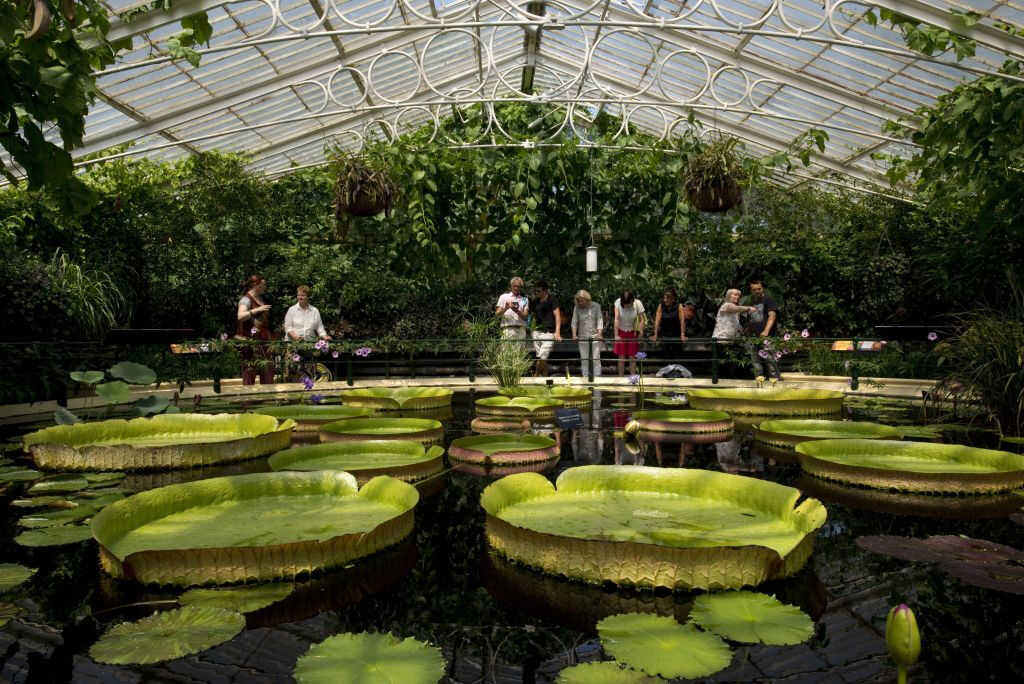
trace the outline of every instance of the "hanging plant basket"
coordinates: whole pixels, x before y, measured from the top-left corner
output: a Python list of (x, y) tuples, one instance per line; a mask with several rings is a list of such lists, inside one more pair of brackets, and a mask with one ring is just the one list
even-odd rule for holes
[(687, 193), (690, 204), (701, 212), (723, 212), (742, 204), (743, 200), (742, 191), (739, 184), (732, 177), (728, 177), (725, 181), (719, 184), (702, 186), (696, 185), (692, 187), (687, 182)]
[(358, 161), (350, 161), (346, 164), (342, 165), (335, 186), (335, 215), (339, 224), (343, 224), (346, 215), (365, 217), (375, 216), (383, 212), (388, 218), (397, 190), (385, 172), (374, 170)]

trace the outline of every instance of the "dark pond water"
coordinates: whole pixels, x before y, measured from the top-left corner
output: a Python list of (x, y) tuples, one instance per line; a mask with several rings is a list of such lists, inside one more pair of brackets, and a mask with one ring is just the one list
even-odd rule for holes
[[(13, 543), (23, 511), (10, 505), (19, 488), (12, 485), (0, 503), (0, 562), (17, 562), (38, 569), (32, 580), (0, 598), (21, 613), (0, 629), (0, 680), (14, 682), (289, 682), (296, 659), (312, 644), (338, 632), (371, 630), (421, 638), (444, 648), (451, 682), (551, 682), (566, 665), (602, 658), (593, 627), (603, 616), (630, 611), (653, 612), (685, 620), (694, 594), (628, 591), (587, 586), (543, 576), (488, 554), (478, 496), (495, 475), (448, 471), (424, 485), (414, 535), (400, 546), (341, 571), (322, 574), (302, 582), (287, 600), (247, 616), (247, 629), (233, 640), (199, 654), (152, 666), (117, 667), (94, 663), (86, 651), (110, 625), (174, 605), (175, 594), (108, 578), (99, 570), (95, 542), (32, 549)], [(1024, 499), (1012, 495), (999, 498), (866, 496), (866, 490), (835, 488), (801, 477), (798, 468), (752, 451), (748, 435), (713, 445), (627, 444), (612, 434), (627, 421), (634, 396), (598, 391), (583, 430), (555, 432), (562, 446), (561, 460), (546, 474), (553, 478), (566, 468), (592, 463), (697, 468), (730, 472), (797, 486), (826, 503), (829, 522), (820, 530), (812, 559), (798, 576), (759, 588), (807, 611), (818, 622), (815, 638), (805, 645), (784, 647), (737, 647), (731, 667), (708, 680), (726, 682), (869, 682), (894, 680), (895, 672), (884, 651), (884, 616), (890, 605), (903, 601), (915, 607), (923, 636), (923, 656), (910, 681), (1024, 681), (1024, 597), (965, 584), (929, 564), (904, 562), (864, 551), (853, 543), (858, 536), (877, 534), (909, 535), (960, 534), (1024, 547), (1024, 531), (1019, 514)], [(905, 424), (921, 421), (914, 407), (859, 400), (849, 414), (855, 419)], [(447, 441), (470, 433), (473, 394), (459, 393), (445, 422)], [(953, 428), (932, 439), (996, 448), (999, 439), (991, 433)], [(130, 475), (123, 485), (134, 490), (170, 483), (170, 477)], [(206, 476), (268, 470), (261, 461), (191, 475)], [(205, 401), (199, 411), (242, 410), (239, 404)], [(10, 439), (33, 426), (4, 427)], [(14, 450), (7, 457), (25, 458)]]

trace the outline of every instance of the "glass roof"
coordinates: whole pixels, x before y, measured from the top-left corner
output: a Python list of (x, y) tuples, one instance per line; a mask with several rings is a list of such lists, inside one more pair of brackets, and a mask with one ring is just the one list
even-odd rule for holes
[[(808, 168), (774, 174), (777, 182), (794, 185), (838, 172), (849, 183), (885, 192), (884, 163), (874, 155), (912, 154), (914, 148), (883, 135), (880, 127), (886, 119), (908, 115), (960, 83), (996, 71), (1008, 57), (1024, 58), (1024, 39), (995, 27), (997, 21), (1024, 23), (1024, 0), (884, 0), (877, 4), (831, 0), (567, 0), (544, 2), (491, 0), (175, 0), (170, 11), (150, 10), (127, 22), (113, 19), (110, 37), (133, 36), (133, 48), (96, 78), (103, 97), (89, 111), (83, 147), (72, 152), (78, 158), (130, 142), (129, 156), (168, 160), (207, 150), (248, 153), (253, 169), (271, 176), (323, 162), (327, 142), (354, 148), (367, 138), (398, 134), (451, 113), (451, 106), (511, 99), (557, 103), (566, 110), (603, 108), (658, 136), (680, 132), (691, 109), (705, 127), (741, 137), (753, 155), (783, 149), (811, 127), (827, 130), (830, 139)], [(926, 57), (908, 51), (902, 35), (881, 21), (874, 27), (864, 16), (881, 8), (947, 28), (976, 40), (976, 54), (959, 62), (949, 53)], [(166, 57), (165, 41), (180, 30), (179, 19), (205, 9), (214, 32), (198, 67)], [(478, 144), (511, 144), (495, 121)], [(146, 3), (104, 0), (113, 16)], [(981, 21), (968, 28), (954, 12), (977, 12)]]

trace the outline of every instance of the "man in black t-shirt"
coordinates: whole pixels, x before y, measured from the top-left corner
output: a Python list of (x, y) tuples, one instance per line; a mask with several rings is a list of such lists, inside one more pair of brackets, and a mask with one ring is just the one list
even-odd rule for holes
[(548, 374), (547, 359), (549, 358), (554, 342), (560, 341), (561, 317), (557, 300), (549, 294), (548, 285), (544, 279), (536, 281), (535, 288), (537, 298), (531, 303), (530, 308), (533, 313), (535, 324), (532, 334), (537, 362), (535, 376), (545, 378)]
[[(766, 337), (776, 334), (778, 327), (778, 307), (774, 299), (765, 291), (763, 280), (753, 278), (750, 282), (750, 294), (746, 304), (755, 307), (754, 311), (749, 314), (747, 329), (748, 334)], [(781, 379), (778, 361), (775, 357), (775, 352), (767, 350), (763, 345), (753, 345), (750, 351), (752, 364), (755, 377), (760, 376)]]

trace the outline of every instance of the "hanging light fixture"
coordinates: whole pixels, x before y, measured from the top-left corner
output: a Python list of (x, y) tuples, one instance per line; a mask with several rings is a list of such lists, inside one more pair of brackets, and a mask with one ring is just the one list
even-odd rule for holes
[(592, 273), (598, 271), (598, 250), (594, 240), (594, 225), (592, 213), (593, 197), (592, 151), (591, 148), (589, 156), (589, 161), (588, 170), (590, 177), (590, 192), (587, 217), (590, 233), (590, 244), (586, 249), (586, 271)]

